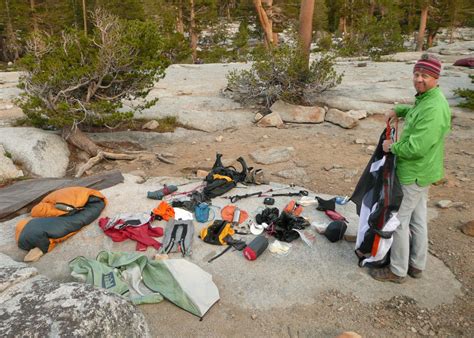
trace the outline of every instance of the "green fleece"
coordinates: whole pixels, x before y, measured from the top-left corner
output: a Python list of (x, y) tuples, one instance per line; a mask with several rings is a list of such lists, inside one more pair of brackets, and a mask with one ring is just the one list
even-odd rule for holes
[(435, 182), (444, 177), (444, 140), (451, 128), (451, 113), (448, 102), (440, 89), (437, 87), (417, 96), (413, 106), (407, 105), (399, 105), (395, 106), (395, 111), (398, 117), (402, 117), (405, 119), (404, 128), (399, 141), (392, 144), (391, 152), (397, 156), (397, 176), (402, 184), (411, 184), (416, 182), (420, 186), (426, 186)]

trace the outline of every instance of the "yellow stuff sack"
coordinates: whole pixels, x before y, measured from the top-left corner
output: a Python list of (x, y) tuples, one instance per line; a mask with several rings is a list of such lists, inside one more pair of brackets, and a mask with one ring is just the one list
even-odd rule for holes
[(206, 227), (203, 228), (200, 233), (200, 237), (204, 242), (215, 245), (227, 245), (226, 237), (234, 235), (235, 231), (232, 227), (232, 224), (226, 221), (220, 220), (216, 220)]

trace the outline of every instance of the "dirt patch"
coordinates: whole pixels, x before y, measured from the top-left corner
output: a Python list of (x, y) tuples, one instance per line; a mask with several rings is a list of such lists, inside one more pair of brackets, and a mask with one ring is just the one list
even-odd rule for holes
[[(177, 333), (202, 336), (252, 335), (279, 336), (333, 336), (345, 330), (352, 330), (369, 337), (388, 336), (473, 336), (474, 276), (474, 238), (463, 234), (458, 227), (473, 219), (474, 181), (474, 140), (473, 136), (474, 114), (465, 114), (453, 120), (453, 130), (446, 143), (446, 179), (439, 184), (431, 187), (429, 207), (436, 208), (438, 215), (429, 225), (429, 251), (446, 264), (462, 284), (464, 296), (457, 299), (454, 304), (444, 305), (431, 310), (420, 308), (412, 299), (396, 297), (388, 301), (373, 305), (363, 304), (356, 298), (342, 290), (336, 290), (314, 300), (314, 305), (271, 311), (244, 311), (229, 300), (219, 302), (201, 323), (186, 313), (171, 311), (171, 305), (159, 305), (169, 310), (166, 315), (157, 318), (151, 306), (140, 307), (148, 317), (153, 334), (159, 335), (173, 335)], [(154, 153), (172, 153), (174, 164), (165, 164), (150, 156), (131, 161), (104, 162), (93, 168), (92, 173), (117, 168), (125, 172), (142, 172), (144, 176), (188, 176), (198, 169), (208, 169), (212, 166), (216, 152), (224, 154), (224, 159), (235, 159), (242, 155), (252, 167), (262, 168), (271, 181), (303, 185), (313, 191), (336, 195), (350, 195), (369, 159), (384, 127), (383, 118), (378, 115), (364, 119), (356, 129), (345, 130), (328, 123), (317, 125), (290, 125), (283, 129), (249, 127), (195, 136), (185, 140), (164, 145), (156, 144), (148, 150)], [(295, 150), (292, 161), (270, 165), (261, 165), (252, 162), (248, 154), (255, 150), (276, 146), (292, 146)], [(307, 175), (296, 179), (285, 179), (278, 176), (277, 172), (296, 167), (303, 168)], [(447, 199), (456, 202), (456, 207), (441, 209), (436, 207), (436, 202)], [(140, 145), (115, 144), (120, 148), (134, 149)]]

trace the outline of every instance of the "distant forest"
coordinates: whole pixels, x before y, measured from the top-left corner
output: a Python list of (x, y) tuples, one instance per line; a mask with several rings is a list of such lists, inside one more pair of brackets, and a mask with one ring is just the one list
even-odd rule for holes
[[(167, 45), (166, 52), (171, 62), (216, 62), (243, 61), (252, 59), (252, 51), (259, 46), (278, 45), (293, 37), (301, 15), (300, 8), (306, 0), (73, 0), (0, 0), (0, 61), (16, 61), (25, 53), (29, 35), (41, 30), (53, 36), (69, 30), (79, 30), (93, 35), (91, 14), (95, 8), (100, 7), (124, 20), (150, 21), (155, 24)], [(413, 49), (422, 50), (432, 46), (440, 29), (445, 28), (452, 32), (455, 27), (474, 26), (474, 2), (470, 0), (314, 0), (313, 31), (313, 50), (337, 51), (341, 55), (364, 55), (375, 56), (403, 50), (403, 41), (414, 39)]]

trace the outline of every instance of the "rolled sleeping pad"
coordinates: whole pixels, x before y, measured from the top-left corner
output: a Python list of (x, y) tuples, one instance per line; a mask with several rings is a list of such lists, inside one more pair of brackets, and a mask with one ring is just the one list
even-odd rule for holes
[(253, 239), (247, 246), (243, 251), (243, 254), (246, 259), (251, 260), (251, 261), (256, 259), (265, 251), (268, 246), (268, 240), (265, 236), (261, 235)]

